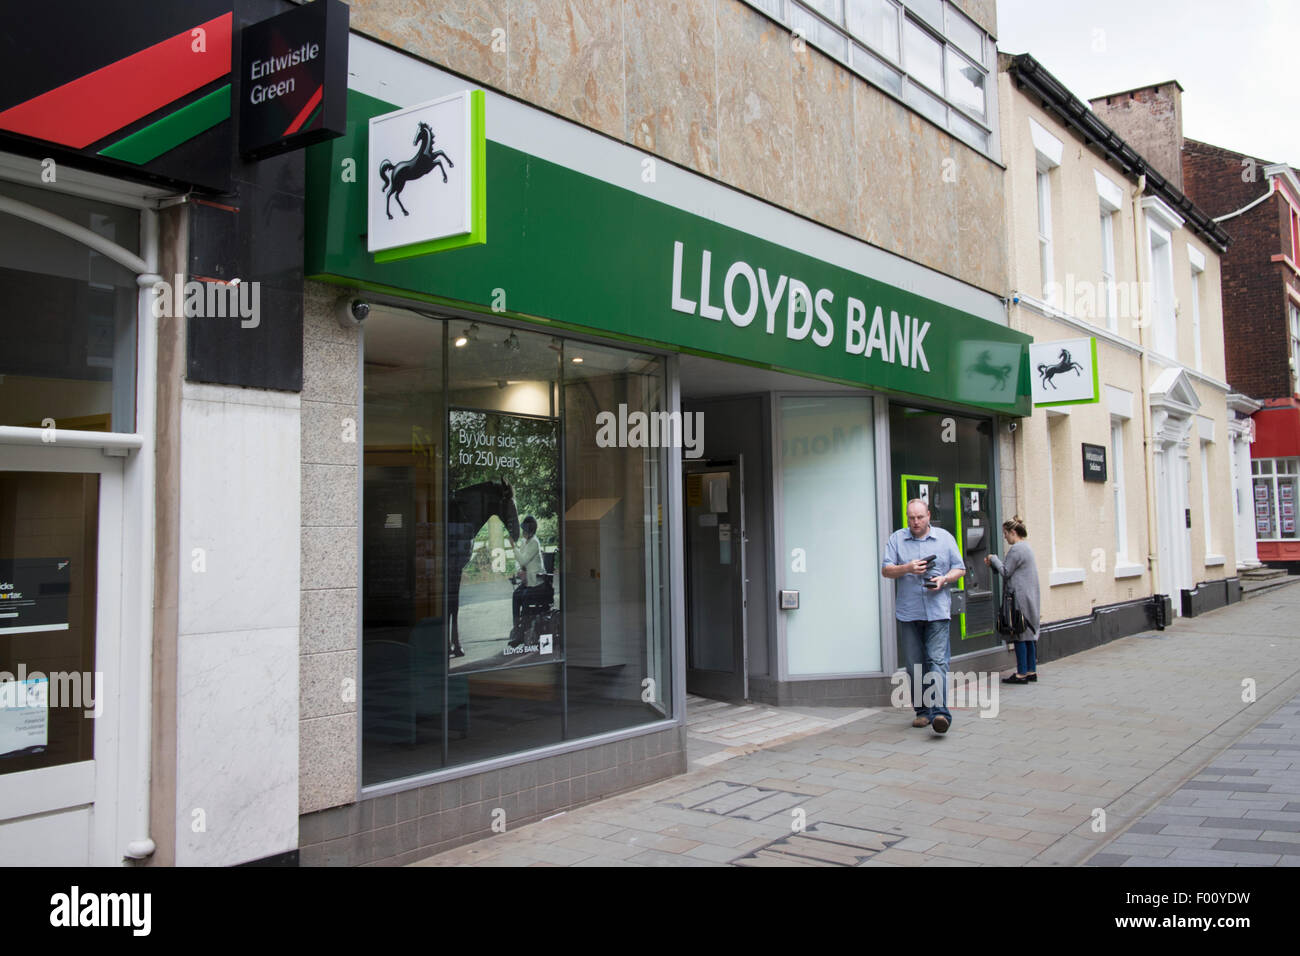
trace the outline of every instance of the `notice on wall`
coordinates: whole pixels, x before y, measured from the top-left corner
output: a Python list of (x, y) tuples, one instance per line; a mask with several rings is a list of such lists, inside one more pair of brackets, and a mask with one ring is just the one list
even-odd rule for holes
[(40, 751), (48, 745), (49, 712), (48, 707), (49, 682), (47, 676), (33, 679), (0, 681), (0, 757)]
[(68, 629), (68, 599), (71, 588), (71, 561), (65, 558), (16, 558), (0, 560), (0, 636), (15, 634)]
[(558, 420), (455, 408), (449, 414), (448, 586), (449, 666), (452, 671), (476, 670), (553, 660), (561, 657), (558, 571), (560, 477)]

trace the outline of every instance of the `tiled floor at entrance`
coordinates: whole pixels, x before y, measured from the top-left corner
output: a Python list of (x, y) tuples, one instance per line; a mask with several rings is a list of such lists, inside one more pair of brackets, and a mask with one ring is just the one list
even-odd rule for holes
[(877, 714), (877, 708), (862, 709), (830, 707), (816, 708), (773, 708), (760, 704), (734, 704), (688, 694), (687, 702), (688, 757), (691, 767), (711, 766), (734, 757), (814, 734)]

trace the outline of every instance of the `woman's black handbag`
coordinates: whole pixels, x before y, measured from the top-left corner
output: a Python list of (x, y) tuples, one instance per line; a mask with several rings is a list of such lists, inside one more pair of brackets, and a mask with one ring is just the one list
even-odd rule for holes
[(1028, 628), (1023, 614), (1018, 607), (1014, 594), (1010, 587), (1004, 585), (1002, 603), (997, 613), (996, 628), (998, 633), (1008, 640), (1014, 641)]

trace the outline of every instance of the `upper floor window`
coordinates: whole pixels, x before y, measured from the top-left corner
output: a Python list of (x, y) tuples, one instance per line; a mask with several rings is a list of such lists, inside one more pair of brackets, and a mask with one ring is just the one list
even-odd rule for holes
[(1202, 275), (1205, 267), (1205, 256), (1193, 246), (1189, 245), (1188, 250), (1191, 272), (1191, 298), (1190, 307), (1192, 331), (1194, 368), (1198, 371), (1202, 370), (1202, 352), (1200, 308)]
[(1105, 318), (1107, 330), (1118, 332), (1118, 313), (1115, 274), (1115, 230), (1114, 219), (1119, 210), (1123, 195), (1121, 188), (1099, 172), (1094, 171), (1099, 203), (1099, 218), (1101, 245), (1100, 254), (1101, 280), (1097, 298), (1099, 317)]
[(995, 108), (988, 98), (988, 78), (996, 63), (995, 41), (949, 0), (746, 0), (750, 4), (895, 97), (975, 149), (995, 156)]
[(1036, 174), (1037, 215), (1040, 270), (1044, 299), (1049, 298), (1049, 288), (1054, 282), (1051, 211), (1051, 187), (1049, 173), (1045, 170), (1039, 169)]
[(1288, 302), (1288, 311), (1290, 355), (1292, 370), (1293, 392), (1300, 392), (1300, 307), (1293, 302)]

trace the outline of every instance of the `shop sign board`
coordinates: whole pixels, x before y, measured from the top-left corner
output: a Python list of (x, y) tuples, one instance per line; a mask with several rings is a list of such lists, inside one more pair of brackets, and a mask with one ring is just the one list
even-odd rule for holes
[(482, 91), (467, 91), (369, 119), (367, 182), (368, 211), (367, 248), (378, 262), (387, 262), (485, 242), (485, 97)]
[[(347, 157), (365, 154), (370, 118), (393, 114), (391, 105), (352, 90), (347, 135), (308, 151), (307, 273), (310, 277), (494, 315), (500, 315), (657, 347), (729, 358), (759, 367), (1014, 415), (1031, 413), (1027, 335), (926, 296), (924, 286), (904, 288), (659, 201), (644, 191), (618, 186), (494, 141), (485, 141), (487, 189), (492, 193), (490, 242), (419, 256), (420, 237), (405, 232), (392, 241), (405, 244), (375, 254), (389, 222), (377, 170), (380, 161), (402, 155), (369, 153), (370, 186), (364, 192), (340, 180), (338, 171)], [(401, 195), (410, 217), (392, 203), (393, 218), (415, 219), (412, 199), (421, 183), (444, 188), (437, 168)], [(410, 155), (416, 131), (408, 126), (393, 140)], [(435, 148), (446, 143), (438, 131)]]
[(1097, 346), (1095, 336), (1048, 342), (1035, 342), (1030, 347), (1030, 363), (1032, 370), (1033, 403), (1036, 408), (1073, 404), (1096, 403), (1100, 398), (1099, 371), (1097, 359)]
[(1107, 477), (1106, 446), (1083, 443), (1082, 448), (1083, 472), (1083, 480), (1087, 482), (1105, 482)]
[(246, 156), (259, 158), (296, 149), (342, 134), (346, 127), (348, 6), (340, 0), (318, 0), (246, 27), (241, 39), (240, 151)]

